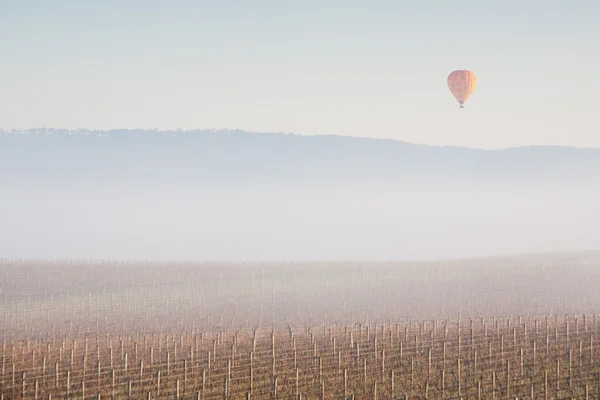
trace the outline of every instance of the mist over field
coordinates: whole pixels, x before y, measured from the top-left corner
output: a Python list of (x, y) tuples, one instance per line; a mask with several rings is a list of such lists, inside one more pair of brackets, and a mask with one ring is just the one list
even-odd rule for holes
[[(0, 134), (0, 329), (2, 336), (0, 394), (16, 398), (99, 398), (248, 399), (501, 398), (586, 398), (600, 393), (594, 360), (600, 359), (598, 301), (600, 250), (600, 150), (551, 147), (536, 147), (488, 151), (451, 147), (443, 148), (372, 139), (248, 133), (240, 131), (160, 132), (149, 131), (75, 132), (38, 130), (33, 132)], [(489, 256), (527, 252), (509, 257)]]
[(261, 134), (238, 131), (161, 132), (143, 131), (78, 132), (39, 130), (27, 133), (0, 133), (0, 258), (67, 258), (239, 260), (344, 260), (435, 259), (600, 248), (600, 150), (553, 147), (529, 147), (491, 151), (452, 147), (432, 147), (387, 140), (329, 136), (317, 137), (282, 134)]

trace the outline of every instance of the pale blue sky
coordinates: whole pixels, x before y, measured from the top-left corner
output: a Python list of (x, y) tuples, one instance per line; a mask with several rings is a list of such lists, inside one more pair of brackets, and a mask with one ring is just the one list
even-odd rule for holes
[[(600, 44), (600, 2), (593, 0), (546, 0), (466, 1), (456, 0), (372, 1), (263, 0), (165, 1), (139, 0), (99, 1), (77, 0), (0, 0), (0, 128), (54, 127), (191, 129), (196, 128), (237, 128), (254, 131), (279, 131), (313, 134), (324, 133), (395, 138), (406, 141), (441, 145), (450, 144), (489, 148), (529, 144), (556, 144), (600, 147), (599, 97)], [(450, 70), (471, 68), (479, 78), (479, 87), (461, 111), (445, 84)]]

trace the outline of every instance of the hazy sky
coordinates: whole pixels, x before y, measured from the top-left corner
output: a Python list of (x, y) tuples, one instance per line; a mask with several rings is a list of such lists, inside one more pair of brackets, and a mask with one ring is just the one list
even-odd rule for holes
[[(97, 1), (81, 0), (0, 0), (0, 127), (172, 128), (237, 128), (256, 131), (280, 131), (313, 134), (323, 133), (394, 138), (419, 143), (464, 145), (489, 148), (528, 144), (557, 144), (600, 147), (598, 108), (600, 95), (599, 2), (592, 0), (512, 0), (488, 2), (477, 0), (435, 0), (393, 1), (389, 0), (301, 1), (273, 0), (164, 1), (140, 0)], [(480, 79), (478, 89), (461, 111), (446, 85), (447, 74), (455, 69), (472, 69)]]

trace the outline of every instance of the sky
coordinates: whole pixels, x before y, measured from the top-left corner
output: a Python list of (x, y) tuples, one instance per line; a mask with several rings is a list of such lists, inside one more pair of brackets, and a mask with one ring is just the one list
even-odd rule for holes
[[(98, 1), (82, 0), (0, 0), (0, 128), (156, 128), (161, 129), (234, 128), (263, 132), (285, 132), (393, 138), (415, 143), (493, 148), (538, 144), (600, 147), (599, 122), (596, 109), (600, 99), (600, 54), (597, 47), (600, 37), (600, 2), (589, 0), (511, 0), (491, 2), (464, 0), (385, 1), (381, 0), (267, 0), (171, 1), (141, 0)], [(446, 86), (446, 76), (454, 69), (470, 69), (478, 75), (478, 88), (461, 110)]]

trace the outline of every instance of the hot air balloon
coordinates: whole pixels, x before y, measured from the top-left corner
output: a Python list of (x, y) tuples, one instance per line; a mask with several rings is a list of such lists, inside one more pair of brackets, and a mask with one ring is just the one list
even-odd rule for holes
[(464, 107), (464, 104), (473, 93), (477, 84), (477, 77), (472, 71), (466, 70), (457, 70), (452, 72), (448, 75), (447, 82), (449, 89), (460, 105), (460, 109)]

